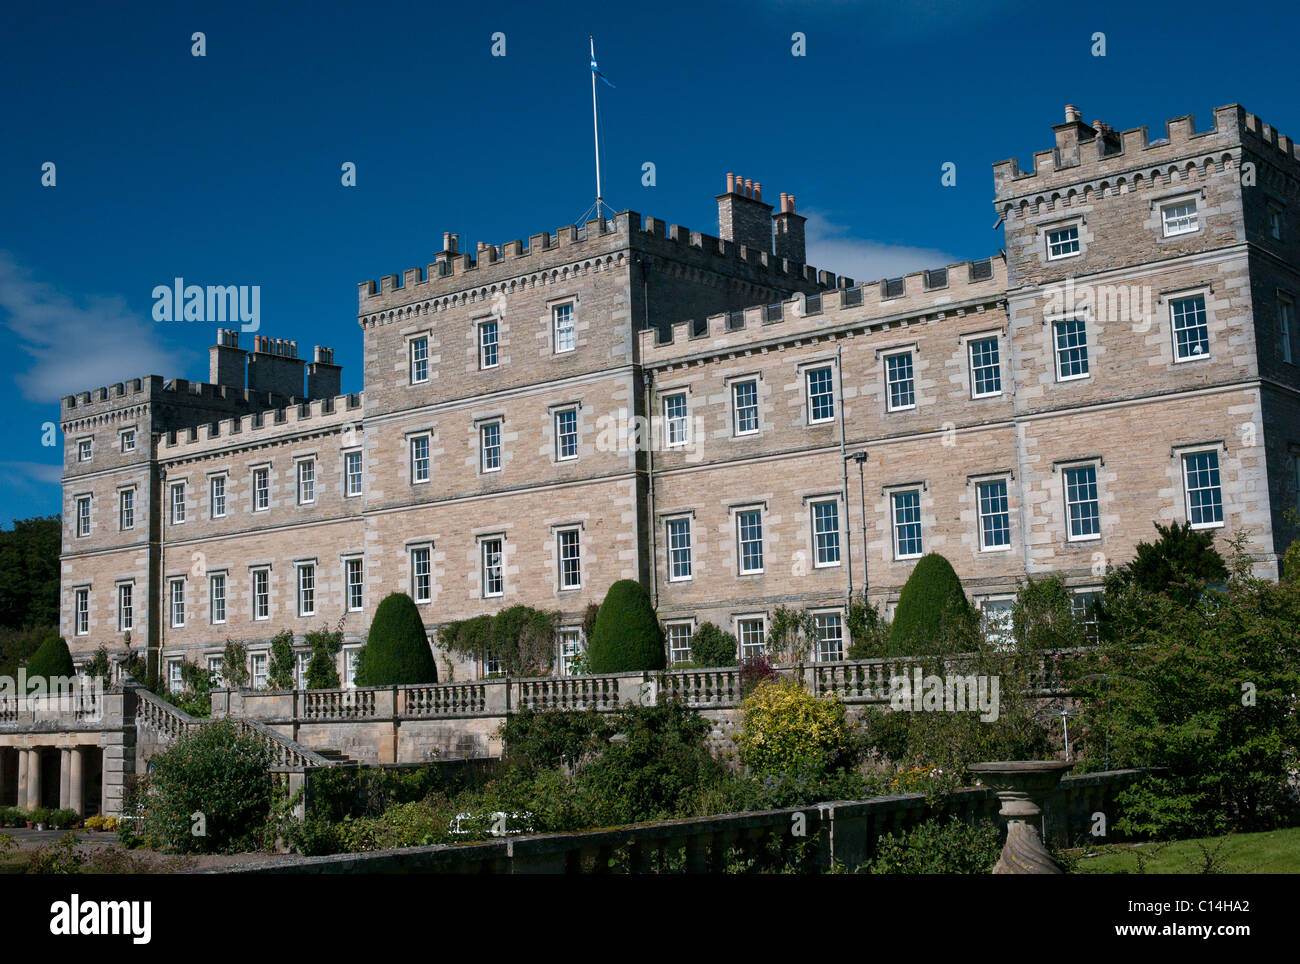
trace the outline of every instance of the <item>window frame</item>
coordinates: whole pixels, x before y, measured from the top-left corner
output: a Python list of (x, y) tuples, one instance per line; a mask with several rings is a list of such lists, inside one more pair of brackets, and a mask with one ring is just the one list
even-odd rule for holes
[[(361, 497), (364, 493), (364, 454), (362, 448), (343, 451), (343, 480), (344, 490), (343, 494), (345, 499)], [(354, 474), (351, 470), (351, 464), (355, 457), (359, 470)], [(354, 492), (352, 483), (354, 476), (357, 484)]]
[[(228, 618), (228, 599), (229, 585), (228, 572), (210, 572), (209, 577), (209, 616), (211, 625), (226, 625)], [(220, 618), (218, 618), (218, 602), (220, 611)], [(217, 592), (218, 582), (220, 586), (220, 593)]]
[[(477, 539), (479, 550), (479, 569), (481, 597), (485, 599), (494, 598), (502, 598), (505, 594), (505, 579), (504, 548), (505, 538), (503, 534), (483, 535)], [(500, 586), (497, 591), (489, 591), (489, 584), (490, 580), (489, 571), (493, 567), (489, 562), (489, 546), (494, 543), (498, 546), (496, 563), (497, 577), (495, 581)]]
[[(500, 323), (498, 318), (490, 317), (481, 319), (475, 322), (476, 339), (479, 370), (484, 371), (500, 367)], [(493, 338), (490, 344), (484, 339), (489, 327), (492, 332)], [(486, 353), (490, 346), (492, 354), (492, 360), (489, 364), (486, 360)]]
[[(972, 399), (982, 399), (1000, 397), (1004, 394), (1001, 367), (1002, 354), (999, 334), (992, 334), (972, 336), (966, 340), (967, 364)], [(978, 371), (982, 369), (987, 370), (991, 367), (995, 374), (997, 385), (996, 390), (979, 392), (977, 387), (979, 383)], [(993, 364), (977, 366), (975, 355), (976, 346), (991, 343), (993, 347)]]
[[(660, 408), (663, 420), (663, 436), (665, 449), (687, 448), (691, 443), (689, 393), (684, 390), (674, 390), (660, 395)], [(669, 415), (669, 405), (680, 399), (682, 408), (680, 415)], [(674, 427), (679, 423), (681, 427), (681, 438), (674, 440)]]
[[(672, 583), (681, 583), (693, 581), (693, 518), (689, 513), (664, 517), (665, 535), (665, 546), (668, 581)], [(684, 547), (673, 547), (673, 526), (678, 523), (684, 523), (685, 529), (686, 543)], [(680, 576), (676, 575), (676, 565), (674, 559), (674, 552), (686, 552), (686, 575)]]
[[(768, 650), (767, 625), (767, 613), (748, 613), (738, 614), (733, 617), (733, 625), (737, 642), (737, 656), (740, 661), (750, 658), (766, 655)], [(758, 623), (760, 641), (757, 645), (757, 651), (752, 653), (746, 650), (754, 648), (752, 644), (746, 644), (744, 624)]]
[(1291, 296), (1289, 292), (1279, 290), (1276, 294), (1278, 323), (1278, 339), (1282, 348), (1282, 361), (1287, 364), (1294, 364), (1294, 359), (1291, 341), (1292, 337), (1292, 322), (1295, 317), (1295, 298)]
[[(271, 567), (266, 565), (250, 567), (250, 591), (252, 607), (252, 621), (256, 622), (269, 620), (271, 593), (270, 585)], [(259, 615), (259, 598), (265, 598), (265, 615)], [(263, 581), (265, 590), (264, 594), (259, 594), (258, 589), (259, 578)]]
[[(840, 500), (836, 496), (808, 499), (808, 507), (814, 569), (834, 568), (842, 565), (842, 536), (843, 532), (840, 514)], [(818, 508), (829, 506), (833, 509), (835, 525), (833, 532), (818, 532)], [(826, 536), (832, 537), (835, 557), (833, 561), (822, 561), (822, 546), (819, 540)]]
[[(127, 454), (135, 451), (137, 446), (137, 430), (134, 428), (127, 428), (119, 431), (119, 446), (121, 454)], [(128, 438), (130, 442), (128, 447)]]
[[(1208, 301), (1204, 292), (1191, 291), (1167, 298), (1169, 325), (1174, 364), (1210, 360), (1213, 356), (1210, 334), (1210, 322)], [(1183, 331), (1204, 329), (1204, 353), (1183, 355), (1180, 351), (1178, 320), (1175, 315), (1176, 306), (1200, 300), (1199, 323), (1182, 329)]]
[[(503, 418), (493, 418), (478, 423), (479, 459), (479, 474), (488, 474), (501, 472), (503, 468)], [(490, 450), (495, 452), (495, 465), (488, 465), (488, 459)], [(490, 432), (495, 435), (495, 441), (492, 445), (488, 445), (488, 436)]]
[[(846, 656), (845, 638), (846, 622), (843, 609), (822, 609), (810, 611), (813, 618), (815, 636), (813, 653), (815, 662), (821, 663), (845, 661)], [(838, 659), (824, 659), (826, 641), (822, 636), (824, 628), (819, 621), (823, 619), (836, 619), (838, 626)]]
[[(883, 368), (886, 411), (891, 413), (917, 409), (916, 368), (915, 348), (909, 347), (880, 352), (881, 364)], [(908, 373), (906, 379), (910, 401), (903, 404), (894, 404), (894, 387), (896, 383), (892, 378), (891, 363), (906, 358)]]
[[(580, 438), (579, 405), (566, 405), (553, 410), (553, 428), (555, 439), (555, 457), (557, 462), (578, 460), (580, 453)], [(563, 441), (569, 433), (562, 432), (561, 425), (562, 416), (572, 416), (573, 428), (571, 435), (573, 443), (573, 453), (569, 455), (564, 454)]]
[[(1051, 334), (1055, 373), (1057, 383), (1088, 379), (1092, 376), (1090, 347), (1088, 339), (1089, 331), (1088, 319), (1081, 313), (1052, 319), (1049, 321)], [(1063, 374), (1063, 352), (1071, 352), (1082, 349), (1083, 371), (1067, 375)], [(1080, 326), (1079, 330), (1082, 334), (1081, 344), (1062, 347), (1060, 326), (1078, 322)]]
[[(576, 324), (576, 300), (572, 299), (550, 305), (553, 353), (555, 355), (566, 354), (575, 351), (577, 347)], [(569, 342), (568, 347), (560, 348), (560, 334), (562, 330), (567, 330)], [(562, 329), (560, 322), (560, 313), (567, 308), (568, 329)]]
[[(185, 524), (187, 517), (186, 494), (186, 481), (168, 482), (168, 501), (169, 505), (168, 514), (169, 525), (173, 526)], [(178, 502), (177, 498), (178, 491), (180, 496)]]
[(314, 505), (316, 501), (316, 456), (308, 456), (295, 459), (295, 480), (297, 504), (301, 506)]
[[(691, 618), (668, 619), (664, 622), (666, 653), (669, 668), (682, 663), (691, 661), (691, 654), (690, 641), (695, 631), (695, 620)], [(685, 647), (674, 647), (674, 632), (684, 630), (685, 642)], [(684, 658), (675, 658), (673, 654), (682, 652), (686, 654)]]
[[(365, 608), (365, 576), (364, 555), (344, 556), (343, 563), (345, 606), (345, 612), (362, 612)], [(353, 606), (353, 591), (355, 587), (360, 600), (357, 605)], [(352, 577), (354, 564), (359, 575), (359, 579), (354, 583)]]
[[(1065, 527), (1067, 542), (1085, 542), (1101, 540), (1101, 500), (1099, 463), (1093, 460), (1060, 465)], [(1092, 475), (1091, 485), (1093, 490), (1093, 498), (1074, 503), (1070, 502), (1070, 477), (1072, 473), (1091, 470)], [(1074, 534), (1074, 524), (1075, 518), (1072, 512), (1072, 505), (1085, 505), (1090, 502), (1096, 505), (1095, 521), (1096, 531), (1080, 535)]]
[[(732, 429), (733, 437), (742, 438), (761, 434), (761, 411), (758, 386), (760, 379), (756, 376), (736, 378), (730, 384), (730, 395), (732, 411)], [(739, 392), (745, 388), (753, 389), (752, 403), (742, 406), (739, 400)], [(753, 428), (741, 429), (741, 414), (752, 410)]]
[[(765, 541), (766, 537), (762, 505), (747, 505), (734, 507), (734, 530), (736, 542), (736, 568), (738, 576), (764, 575), (766, 562)], [(757, 516), (758, 530), (757, 544), (759, 565), (755, 568), (746, 568), (745, 549), (747, 542), (752, 545), (755, 540), (751, 538), (747, 540), (744, 535), (745, 516)]]
[[(270, 475), (271, 465), (250, 466), (251, 477), (251, 512), (260, 512), (269, 511), (271, 500), (271, 488)], [(259, 479), (265, 484), (259, 486)], [(265, 502), (259, 505), (259, 501)]]
[[(91, 535), (92, 527), (93, 495), (86, 494), (74, 496), (75, 516), (75, 528), (76, 538), (86, 538)], [(84, 505), (85, 512), (82, 511)]]
[(90, 621), (89, 613), (90, 605), (90, 586), (85, 586), (73, 587), (74, 601), (73, 613), (74, 621), (74, 636), (88, 636), (90, 631), (89, 625)]
[[(925, 552), (924, 511), (922, 499), (923, 485), (916, 484), (895, 487), (888, 490), (893, 558), (896, 562), (913, 560), (921, 558)], [(920, 545), (916, 552), (902, 553), (901, 526), (914, 526), (917, 530), (916, 540)], [(916, 520), (900, 523), (899, 514), (900, 507), (899, 500), (905, 496), (915, 496)]]
[[(1222, 465), (1219, 455), (1219, 445), (1205, 445), (1178, 449), (1179, 467), (1184, 497), (1184, 517), (1194, 531), (1224, 528), (1226, 524)], [(1217, 480), (1216, 484), (1211, 487), (1203, 487), (1193, 490), (1189, 473), (1188, 459), (1205, 455), (1212, 456), (1213, 464), (1210, 468)], [(1193, 492), (1214, 491), (1217, 495), (1217, 509), (1218, 519), (1210, 522), (1193, 522), (1193, 511), (1192, 496)]]
[[(1157, 206), (1162, 234), (1162, 238), (1176, 237), (1200, 232), (1202, 224), (1201, 211), (1198, 201), (1199, 193), (1166, 198), (1154, 202)], [(1192, 210), (1193, 226), (1170, 231), (1170, 220), (1166, 213), (1170, 208), (1191, 204)], [(1179, 220), (1183, 219), (1187, 216), (1180, 216)]]
[[(803, 369), (804, 393), (804, 400), (806, 408), (806, 424), (810, 426), (833, 424), (836, 420), (839, 400), (837, 390), (835, 365), (828, 361), (809, 365)], [(813, 393), (813, 377), (823, 373), (828, 376), (829, 392)], [(829, 397), (829, 413), (819, 417), (813, 417), (816, 410), (815, 398), (824, 398)]]
[[(990, 476), (972, 480), (975, 492), (977, 535), (980, 552), (1005, 552), (1012, 550), (1012, 534), (1010, 504), (1010, 491), (1009, 478), (1005, 476)], [(995, 516), (1005, 517), (1005, 526), (1006, 540), (1004, 544), (991, 545), (987, 542), (985, 523), (986, 519)], [(985, 513), (984, 487), (996, 485), (1002, 486), (1001, 497), (1004, 507), (1001, 511)]]
[[(169, 577), (168, 581), (168, 628), (179, 629), (185, 628), (187, 615), (184, 587), (186, 581), (184, 577)], [(179, 611), (179, 622), (176, 620)]]
[[(1080, 256), (1082, 252), (1082, 241), (1081, 222), (1076, 220), (1043, 227), (1042, 231), (1044, 239), (1047, 262), (1054, 262)], [(1075, 234), (1072, 240), (1074, 247), (1072, 251), (1053, 254), (1053, 235), (1065, 233), (1072, 230)]]
[[(428, 333), (410, 336), (407, 340), (408, 352), (408, 386), (413, 386), (427, 384), (430, 380), (431, 375), (430, 352), (430, 339)], [(423, 377), (417, 378), (417, 365), (423, 363)], [(423, 358), (419, 358), (417, 354), (417, 346), (423, 346)]]
[(130, 581), (117, 583), (117, 631), (123, 633), (132, 631), (134, 619), (134, 583)]
[[(577, 591), (583, 588), (582, 556), (581, 551), (581, 525), (568, 525), (555, 528), (556, 542), (557, 578), (558, 592), (565, 592)], [(577, 581), (573, 583), (566, 583), (565, 574), (565, 567), (566, 561), (576, 561)], [(572, 546), (577, 551), (572, 559), (566, 560), (564, 539), (572, 535)]]
[(76, 439), (77, 451), (77, 458), (77, 463), (92, 462), (94, 457), (94, 436), (86, 436)]
[[(431, 432), (422, 432), (408, 435), (408, 475), (411, 485), (417, 485), (428, 484), (431, 480)], [(419, 462), (416, 455), (416, 447), (419, 442), (423, 442), (425, 453), (423, 458), (424, 466), (424, 478), (417, 478), (417, 466)]]
[(119, 499), (119, 531), (130, 531), (134, 529), (135, 509), (134, 501), (135, 489), (134, 486), (118, 489)]
[[(411, 595), (414, 602), (418, 605), (429, 604), (433, 599), (432, 559), (433, 543), (427, 542), (408, 546), (408, 551)], [(420, 591), (420, 580), (422, 576), (426, 583), (426, 592), (422, 595)], [(420, 574), (420, 562), (423, 558), (427, 570), (424, 574)]]
[(296, 609), (298, 618), (306, 618), (313, 617), (317, 614), (315, 605), (317, 584), (316, 575), (316, 563), (312, 561), (295, 562)]
[[(209, 476), (209, 489), (210, 517), (212, 520), (226, 518), (228, 501), (226, 493), (226, 487), (227, 477), (226, 473), (216, 473)], [(220, 501), (221, 511), (217, 511), (218, 500)], [(221, 490), (218, 494), (218, 485)]]

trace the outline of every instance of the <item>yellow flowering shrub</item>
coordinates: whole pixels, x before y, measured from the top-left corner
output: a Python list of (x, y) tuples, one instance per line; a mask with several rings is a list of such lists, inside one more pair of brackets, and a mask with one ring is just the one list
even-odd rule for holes
[(852, 728), (847, 719), (845, 703), (833, 696), (819, 698), (807, 692), (798, 682), (791, 680), (769, 680), (761, 683), (741, 704), (742, 726), (736, 738), (741, 763), (757, 774), (818, 774), (842, 769), (854, 762), (855, 742)]

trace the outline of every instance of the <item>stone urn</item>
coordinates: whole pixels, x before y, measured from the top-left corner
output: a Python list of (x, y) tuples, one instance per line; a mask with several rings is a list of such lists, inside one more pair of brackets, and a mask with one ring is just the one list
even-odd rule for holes
[(1039, 834), (1038, 826), (1041, 821), (1043, 804), (1058, 785), (1063, 775), (1074, 764), (1064, 761), (1005, 761), (975, 763), (967, 769), (995, 792), (1001, 804), (999, 815), (1007, 821), (1007, 836), (1001, 856), (993, 871), (994, 874), (1059, 874), (1064, 873), (1049, 855)]

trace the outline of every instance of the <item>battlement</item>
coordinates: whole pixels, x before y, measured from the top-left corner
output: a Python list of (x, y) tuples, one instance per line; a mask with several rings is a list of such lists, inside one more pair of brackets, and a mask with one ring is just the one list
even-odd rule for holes
[(1146, 125), (1118, 132), (1099, 120), (1085, 125), (1080, 112), (1071, 104), (1066, 107), (1065, 122), (1052, 127), (1057, 140), (1054, 148), (1034, 153), (1032, 169), (1021, 171), (1016, 157), (994, 163), (995, 203), (1003, 213), (1013, 199), (1071, 184), (1184, 159), (1205, 155), (1208, 160), (1223, 161), (1223, 153), (1247, 143), (1258, 149), (1267, 147), (1294, 164), (1298, 160), (1295, 143), (1235, 103), (1214, 109), (1214, 127), (1197, 132), (1192, 114), (1167, 120), (1164, 139), (1151, 140)]
[(159, 454), (160, 458), (181, 458), (208, 454), (217, 442), (263, 444), (282, 435), (296, 435), (307, 429), (336, 430), (348, 425), (360, 430), (364, 399), (360, 392), (331, 397), (312, 399), (232, 417), (228, 417), (181, 429), (168, 431), (160, 437)]
[(167, 379), (158, 375), (149, 375), (66, 396), (61, 399), (61, 408), (65, 417), (97, 413), (126, 405), (134, 405), (154, 401), (162, 403), (173, 402), (214, 401), (268, 407), (272, 404), (272, 394), (202, 382), (196, 382), (181, 378)]
[(597, 219), (529, 237), (527, 244), (518, 239), (500, 245), (478, 244), (475, 257), (457, 251), (455, 235), (444, 235), (444, 248), (426, 268), (417, 267), (359, 284), (359, 318), (366, 324), (366, 316), (422, 300), (441, 298), (469, 289), (495, 285), (523, 275), (555, 270), (563, 265), (588, 259), (605, 259), (622, 249), (667, 258), (687, 257), (713, 269), (758, 283), (771, 285), (808, 284), (834, 286), (836, 276), (774, 254), (770, 250), (734, 242), (652, 218), (643, 219), (638, 212), (623, 211), (611, 219)]
[(730, 350), (767, 338), (797, 337), (842, 324), (891, 319), (910, 314), (925, 315), (966, 309), (954, 307), (1002, 298), (1007, 288), (1007, 265), (1002, 256), (966, 262), (857, 285), (851, 283), (815, 294), (800, 295), (785, 301), (687, 320), (668, 327), (640, 331), (641, 357), (648, 365), (688, 352)]

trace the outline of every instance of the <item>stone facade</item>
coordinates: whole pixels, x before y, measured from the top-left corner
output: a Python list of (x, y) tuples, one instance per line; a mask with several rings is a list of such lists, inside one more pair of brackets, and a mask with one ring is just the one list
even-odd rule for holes
[[(1027, 173), (1013, 159), (994, 165), (995, 207), (1007, 234), (1005, 255), (862, 285), (803, 264), (803, 219), (785, 194), (775, 215), (754, 183), (729, 176), (716, 238), (630, 212), (464, 254), (451, 233), (431, 264), (359, 286), (365, 393), (342, 396), (331, 350), (319, 346), (305, 370), (295, 343), (259, 338), (248, 355), (229, 331), (214, 345), (210, 385), (151, 377), (65, 398), (63, 632), (80, 660), (102, 644), (115, 653), (146, 647), (166, 661), (214, 656), (228, 638), (245, 639), (259, 659), (274, 633), (340, 625), (352, 653), (380, 599), (394, 590), (413, 594), (430, 627), (519, 603), (559, 611), (571, 631), (615, 579), (637, 578), (651, 590), (662, 619), (686, 632), (709, 619), (758, 643), (776, 606), (800, 606), (823, 614), (821, 658), (843, 658), (843, 605), (861, 591), (888, 611), (921, 552), (942, 551), (979, 603), (997, 608), (1027, 573), (1060, 573), (1083, 593), (1152, 534), (1151, 523), (1191, 519), (1225, 541), (1241, 534), (1261, 573), (1276, 576), (1280, 555), (1296, 536), (1300, 461), (1300, 320), (1300, 169), (1293, 144), (1235, 105), (1215, 110), (1213, 129), (1196, 133), (1190, 117), (1170, 121), (1165, 139), (1083, 122), (1073, 107)], [(473, 679), (492, 670), (438, 655), (443, 679)], [(120, 610), (129, 585), (130, 630)]]

